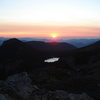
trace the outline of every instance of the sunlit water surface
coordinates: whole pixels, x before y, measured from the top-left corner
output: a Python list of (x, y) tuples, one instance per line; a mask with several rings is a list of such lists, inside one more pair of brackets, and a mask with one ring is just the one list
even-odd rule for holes
[(52, 58), (51, 58), (44, 60), (44, 62), (51, 63), (59, 61), (60, 58), (54, 57)]

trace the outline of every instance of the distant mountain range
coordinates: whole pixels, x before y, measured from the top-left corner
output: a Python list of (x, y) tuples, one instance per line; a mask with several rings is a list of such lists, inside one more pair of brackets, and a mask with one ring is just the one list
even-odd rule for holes
[[(62, 38), (57, 40), (59, 42), (71, 43), (69, 44), (71, 44), (78, 48), (84, 47), (94, 43), (99, 40), (100, 40), (100, 38), (94, 38), (96, 39), (92, 38), (87, 39), (89, 38), (84, 39), (86, 38), (80, 39), (82, 38), (75, 38), (77, 39), (73, 38), (70, 39), (66, 38)], [(17, 38), (20, 40), (24, 42), (37, 41), (46, 42), (50, 42), (50, 39), (42, 38)], [(11, 38), (5, 38), (1, 37), (0, 40), (0, 46), (3, 42), (4, 41), (9, 39)]]
[(100, 39), (67, 39), (69, 40), (65, 40), (65, 42), (69, 43), (79, 48), (87, 46), (96, 42), (97, 41), (99, 41)]

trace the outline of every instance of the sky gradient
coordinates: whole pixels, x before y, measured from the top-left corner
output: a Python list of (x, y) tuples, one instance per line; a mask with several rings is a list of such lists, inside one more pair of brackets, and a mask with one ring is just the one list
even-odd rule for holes
[(100, 0), (0, 0), (0, 37), (49, 37), (53, 34), (57, 34), (58, 37), (100, 37)]

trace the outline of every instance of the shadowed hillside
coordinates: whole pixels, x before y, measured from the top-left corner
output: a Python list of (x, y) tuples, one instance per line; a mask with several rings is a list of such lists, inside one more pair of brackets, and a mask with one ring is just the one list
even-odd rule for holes
[[(61, 90), (68, 92), (68, 93), (79, 94), (85, 93), (96, 100), (99, 100), (100, 98), (100, 85), (99, 87), (100, 81), (100, 41), (97, 42), (93, 44), (83, 48), (77, 48), (70, 44), (66, 43), (50, 43), (31, 41), (33, 42), (23, 42), (17, 39), (11, 39), (6, 41), (5, 41), (0, 48), (0, 78), (3, 79), (7, 79), (7, 77), (12, 76), (15, 74), (26, 72), (30, 78), (32, 82), (32, 86), (36, 85), (35, 86), (35, 89), (38, 90), (39, 93), (42, 93), (42, 90), (48, 91), (52, 91)], [(59, 57), (59, 60), (55, 62), (51, 63), (45, 62), (43, 61), (51, 57)], [(19, 98), (19, 94), (15, 93)], [(25, 74), (26, 76), (24, 77), (27, 77), (27, 75)], [(83, 99), (81, 100), (85, 100), (87, 99)], [(16, 78), (17, 77), (13, 78), (16, 79)], [(26, 83), (28, 82), (26, 81), (25, 81)], [(81, 95), (83, 96), (82, 98), (85, 96)], [(18, 79), (22, 76), (19, 77)], [(54, 99), (49, 99), (52, 100)], [(63, 99), (58, 99), (61, 100)], [(71, 100), (73, 99), (68, 99)], [(88, 99), (91, 100), (93, 99)]]
[(71, 50), (76, 48), (76, 47), (70, 44), (62, 42), (61, 43), (59, 42), (45, 42), (35, 41), (31, 41), (26, 43), (36, 49), (46, 51), (66, 51)]

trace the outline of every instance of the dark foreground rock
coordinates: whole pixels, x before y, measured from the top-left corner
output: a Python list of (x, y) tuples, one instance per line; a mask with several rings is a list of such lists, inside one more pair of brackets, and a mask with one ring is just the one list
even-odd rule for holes
[(67, 91), (61, 90), (54, 90), (50, 91), (52, 90), (41, 89), (37, 87), (38, 86), (32, 84), (32, 80), (31, 79), (28, 75), (27, 72), (24, 72), (10, 76), (5, 80), (3, 82), (1, 79), (0, 84), (0, 100), (93, 100), (93, 98), (92, 98), (85, 93), (78, 94), (68, 93)]

